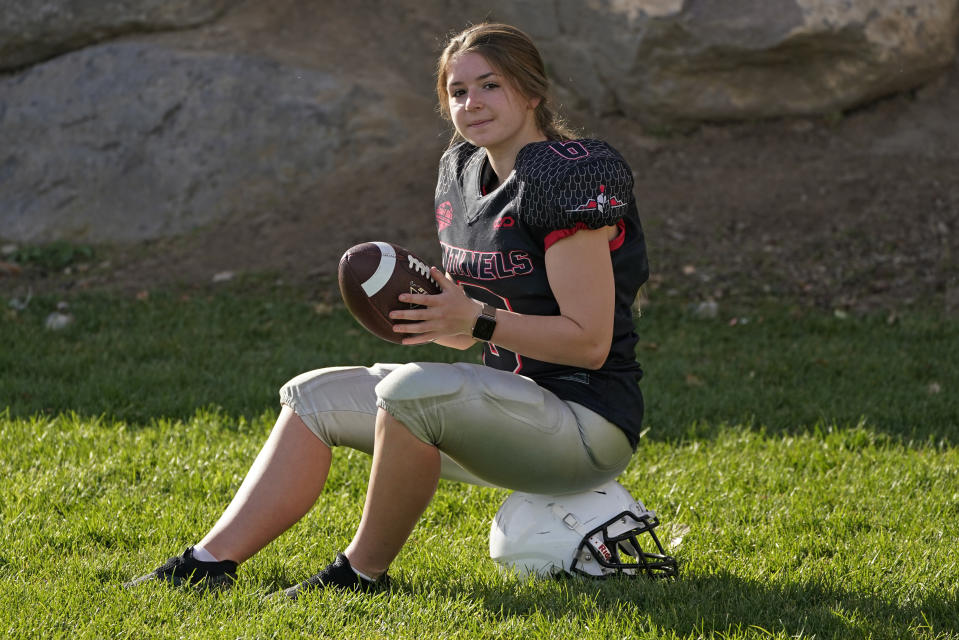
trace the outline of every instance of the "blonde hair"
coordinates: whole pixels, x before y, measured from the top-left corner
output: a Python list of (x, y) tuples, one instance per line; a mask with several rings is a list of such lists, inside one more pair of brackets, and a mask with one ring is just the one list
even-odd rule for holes
[[(450, 63), (458, 56), (469, 52), (479, 54), (498, 72), (505, 76), (510, 83), (526, 98), (539, 98), (539, 103), (534, 111), (537, 128), (550, 140), (570, 140), (578, 136), (553, 109), (548, 100), (550, 84), (541, 55), (529, 36), (522, 31), (510, 25), (498, 23), (482, 23), (470, 27), (449, 39), (437, 63), (437, 94), (439, 110), (446, 121), (452, 121), (448, 100), (447, 83)], [(461, 139), (458, 133), (453, 136), (452, 143)]]

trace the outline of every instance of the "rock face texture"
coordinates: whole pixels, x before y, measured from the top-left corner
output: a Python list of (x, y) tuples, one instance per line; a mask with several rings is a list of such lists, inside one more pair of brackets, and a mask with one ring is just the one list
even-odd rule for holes
[(332, 203), (355, 185), (382, 179), (382, 158), (431, 154), (442, 147), (447, 131), (434, 112), (430, 78), (443, 35), (488, 17), (511, 22), (531, 33), (543, 50), (563, 105), (584, 120), (610, 114), (653, 132), (687, 128), (698, 123), (837, 113), (889, 94), (920, 86), (941, 74), (955, 60), (959, 18), (959, 0), (497, 0), (366, 2), (286, 0), (264, 3), (251, 0), (112, 0), (98, 4), (79, 0), (45, 0), (39, 4), (6, 2), (0, 8), (0, 76), (0, 238), (16, 241), (119, 241), (175, 235), (234, 216), (255, 215), (311, 190), (332, 173), (351, 176), (349, 184), (337, 183), (319, 197)]
[(597, 113), (620, 113), (652, 126), (818, 114), (841, 111), (886, 95), (918, 86), (937, 76), (955, 58), (959, 16), (959, 4), (954, 0), (744, 0), (721, 2), (710, 0), (594, 0), (585, 3), (574, 0), (556, 0), (550, 20), (535, 21), (543, 3), (524, 2), (501, 8), (506, 18), (533, 25), (546, 56), (555, 62), (556, 79), (566, 84), (580, 104)]
[[(8, 150), (0, 153), (0, 196), (4, 235), (29, 239), (42, 237), (48, 228), (67, 237), (124, 240), (181, 233), (248, 208), (273, 207), (289, 185), (310, 183), (334, 168), (334, 159), (346, 156), (359, 163), (384, 140), (400, 136), (403, 124), (377, 115), (386, 100), (342, 77), (245, 56), (195, 53), (133, 43), (118, 43), (87, 49), (35, 67), (0, 86), (7, 103), (1, 119)], [(372, 118), (382, 126), (371, 128), (364, 126)]]
[(15, 69), (128, 32), (186, 28), (209, 22), (219, 16), (238, 0), (103, 0), (96, 2), (85, 0), (41, 0), (34, 2), (11, 1), (0, 4), (0, 70)]

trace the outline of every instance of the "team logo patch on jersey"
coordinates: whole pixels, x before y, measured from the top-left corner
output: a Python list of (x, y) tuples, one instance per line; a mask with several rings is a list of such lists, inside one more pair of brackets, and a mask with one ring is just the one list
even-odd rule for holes
[(594, 198), (590, 199), (585, 203), (568, 212), (587, 211), (597, 211), (601, 213), (605, 213), (609, 210), (625, 206), (627, 203), (620, 200), (613, 195), (606, 194), (605, 189), (605, 185), (600, 185), (599, 188), (600, 193)]
[(444, 201), (436, 210), (436, 219), (439, 231), (442, 231), (452, 223), (453, 217), (453, 213), (452, 206), (450, 201)]

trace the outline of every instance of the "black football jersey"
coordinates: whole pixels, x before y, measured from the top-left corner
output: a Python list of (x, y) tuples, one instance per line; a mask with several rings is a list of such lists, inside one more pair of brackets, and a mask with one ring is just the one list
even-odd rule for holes
[(548, 282), (545, 265), (546, 250), (555, 242), (579, 229), (618, 225), (619, 233), (610, 244), (616, 295), (613, 337), (610, 352), (602, 369), (592, 370), (539, 361), (487, 342), (482, 361), (488, 366), (528, 376), (566, 401), (577, 402), (606, 417), (625, 431), (635, 447), (643, 418), (643, 398), (637, 382), (643, 374), (635, 356), (636, 337), (632, 307), (640, 285), (649, 278), (645, 241), (634, 198), (632, 171), (618, 152), (602, 141), (584, 139), (564, 142), (550, 141), (528, 144), (519, 151), (511, 174), (487, 194), (483, 179), (491, 172), (485, 150), (464, 142), (451, 147), (441, 159), (435, 198), (436, 216), (444, 269), (475, 299), (500, 308), (530, 315), (559, 315), (559, 308)]

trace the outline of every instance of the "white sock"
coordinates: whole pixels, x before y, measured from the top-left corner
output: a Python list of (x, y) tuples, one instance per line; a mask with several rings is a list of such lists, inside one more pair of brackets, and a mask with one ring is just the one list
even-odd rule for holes
[(350, 567), (356, 575), (361, 578), (367, 581), (371, 582), (375, 582), (375, 579), (374, 579), (359, 571), (354, 568)]
[(201, 562), (219, 562), (219, 560), (203, 547), (199, 545), (195, 545), (193, 548), (193, 558)]

